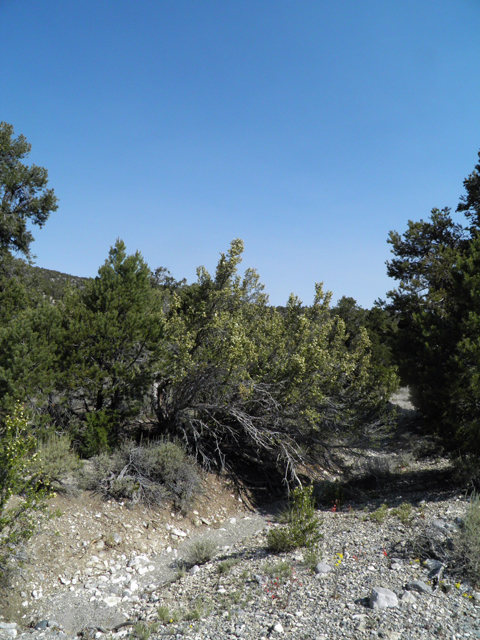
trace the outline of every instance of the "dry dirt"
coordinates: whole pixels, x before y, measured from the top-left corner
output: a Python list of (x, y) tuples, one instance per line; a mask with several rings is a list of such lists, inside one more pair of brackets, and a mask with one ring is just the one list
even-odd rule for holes
[(230, 482), (208, 473), (204, 480), (204, 492), (197, 499), (191, 511), (185, 516), (168, 508), (161, 510), (154, 510), (138, 505), (132, 507), (128, 504), (111, 500), (105, 501), (91, 492), (84, 491), (68, 494), (58, 494), (49, 501), (49, 511), (57, 515), (43, 523), (25, 549), (23, 568), (0, 600), (0, 620), (16, 621), (24, 625), (31, 622), (32, 612), (55, 595), (62, 580), (70, 580), (75, 584), (75, 576), (85, 572), (93, 556), (102, 561), (145, 554), (153, 558), (170, 546), (174, 548), (184, 540), (173, 533), (172, 529), (182, 530), (190, 538), (219, 527), (231, 517), (251, 513), (252, 508), (247, 496), (240, 497)]

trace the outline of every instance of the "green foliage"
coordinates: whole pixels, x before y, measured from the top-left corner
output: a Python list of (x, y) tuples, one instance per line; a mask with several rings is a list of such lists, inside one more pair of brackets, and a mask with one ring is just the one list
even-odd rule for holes
[(385, 503), (369, 515), (369, 519), (374, 522), (382, 525), (389, 513), (388, 505)]
[(48, 182), (48, 173), (46, 169), (35, 165), (29, 167), (20, 162), (30, 154), (31, 146), (22, 134), (14, 138), (14, 126), (0, 121), (0, 261), (7, 255), (19, 251), (29, 258), (30, 254), (30, 245), (34, 237), (27, 227), (28, 223), (32, 223), (42, 228), (52, 211), (56, 211), (58, 207), (57, 200), (52, 189), (45, 189)]
[(109, 442), (113, 424), (113, 421), (110, 415), (106, 412), (102, 410), (86, 414), (85, 419), (86, 424), (81, 435), (82, 441), (81, 451), (84, 457), (88, 458), (106, 452), (110, 451)]
[(398, 329), (395, 336), (394, 348), (404, 382), (412, 386), (417, 404), (432, 429), (440, 435), (446, 448), (467, 452), (477, 450), (480, 443), (480, 423), (478, 417), (478, 404), (480, 397), (479, 343), (480, 315), (480, 252), (479, 221), (480, 201), (479, 178), (480, 163), (464, 182), (467, 192), (461, 199), (457, 211), (464, 213), (471, 226), (465, 227), (453, 221), (448, 209), (434, 209), (429, 221), (409, 222), (407, 232), (402, 236), (392, 231), (389, 238), (395, 258), (388, 264), (388, 275), (399, 281), (399, 287), (388, 294), (390, 302), (386, 309), (398, 317)]
[(61, 374), (62, 402), (85, 429), (85, 434), (80, 433), (86, 453), (90, 454), (112, 445), (123, 435), (125, 428), (144, 408), (147, 396), (152, 387), (157, 354), (161, 343), (163, 324), (160, 294), (151, 287), (149, 270), (140, 253), (127, 256), (124, 243), (118, 239), (104, 265), (100, 268), (98, 277), (87, 283), (83, 291), (73, 290), (63, 300), (63, 316), (66, 336), (62, 346)]
[(219, 575), (227, 575), (233, 567), (237, 564), (238, 564), (239, 560), (233, 559), (228, 559), (220, 562), (217, 567), (217, 572), (218, 570)]
[(412, 514), (413, 509), (410, 503), (405, 502), (400, 505), (391, 511), (391, 514), (397, 516), (404, 525), (409, 525), (413, 518), (413, 512)]
[(284, 581), (292, 577), (293, 572), (293, 568), (291, 563), (287, 561), (283, 560), (275, 563), (267, 563), (263, 568), (264, 573), (270, 577), (274, 577), (280, 580)]
[(46, 505), (47, 487), (43, 486), (40, 479), (33, 469), (36, 456), (36, 442), (31, 432), (27, 418), (21, 406), (17, 404), (14, 408), (12, 414), (4, 418), (0, 427), (0, 578), (8, 571), (8, 562), (14, 553), (17, 546), (31, 537), (35, 529), (39, 511), (43, 511)]
[(361, 329), (355, 346), (348, 348), (344, 321), (332, 317), (329, 308), (330, 295), (325, 295), (317, 284), (314, 305), (307, 309), (292, 294), (284, 313), (269, 306), (257, 273), (248, 268), (242, 278), (237, 273), (243, 249), (242, 241), (234, 240), (227, 255), (222, 254), (214, 278), (203, 268), (198, 269), (198, 282), (190, 287), (175, 287), (170, 294), (163, 352), (157, 380), (155, 404), (159, 433), (169, 433), (182, 439), (205, 465), (227, 466), (231, 471), (253, 463), (272, 478), (280, 472), (288, 482), (296, 477), (296, 466), (318, 458), (325, 439), (340, 431), (345, 436), (378, 417), (380, 407), (388, 395), (388, 386), (375, 380), (370, 362), (369, 341), (366, 331)]
[(315, 505), (315, 501), (313, 495), (313, 486), (306, 487), (297, 487), (292, 493), (289, 507), (284, 515), (284, 519), (287, 523), (286, 527), (276, 528), (270, 529), (267, 540), (268, 548), (276, 553), (289, 551), (299, 547), (313, 547), (323, 537), (319, 530), (321, 522), (316, 514)]

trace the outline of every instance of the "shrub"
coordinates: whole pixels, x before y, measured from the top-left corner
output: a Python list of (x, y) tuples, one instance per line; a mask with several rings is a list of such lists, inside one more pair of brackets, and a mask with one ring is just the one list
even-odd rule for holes
[(388, 514), (388, 506), (385, 502), (376, 510), (369, 515), (369, 519), (377, 523), (378, 524), (382, 524)]
[(397, 516), (404, 525), (410, 524), (412, 520), (413, 516), (412, 511), (412, 504), (405, 502), (398, 507), (392, 510), (392, 515)]
[(299, 547), (312, 547), (323, 537), (319, 530), (320, 522), (315, 510), (315, 501), (312, 495), (313, 490), (313, 486), (307, 487), (298, 487), (293, 491), (289, 508), (284, 512), (283, 517), (287, 523), (286, 527), (272, 529), (269, 531), (267, 540), (268, 548), (276, 553), (289, 551)]
[(64, 485), (66, 477), (79, 470), (82, 465), (77, 455), (72, 451), (69, 437), (65, 434), (59, 436), (55, 435), (51, 436), (44, 440), (39, 441), (37, 445), (37, 455), (33, 467), (36, 473), (44, 486), (55, 484), (55, 489), (61, 489)]
[(194, 542), (190, 548), (189, 553), (189, 559), (192, 565), (199, 565), (204, 564), (210, 561), (213, 557), (217, 549), (217, 544), (213, 540), (209, 539), (201, 539)]
[(20, 544), (32, 536), (36, 526), (38, 513), (46, 507), (46, 501), (47, 487), (43, 486), (33, 467), (36, 457), (36, 440), (30, 432), (28, 421), (21, 406), (17, 404), (14, 408), (12, 415), (6, 417), (0, 427), (0, 579), (4, 578), (11, 570), (10, 562), (14, 557), (15, 552)]
[(239, 561), (238, 559), (228, 559), (221, 561), (218, 565), (217, 570), (220, 576), (221, 575), (227, 575), (230, 571)]
[(92, 470), (85, 485), (107, 498), (126, 499), (152, 506), (158, 506), (170, 499), (176, 508), (186, 511), (201, 490), (201, 477), (193, 461), (178, 444), (167, 441), (159, 441), (138, 445), (128, 440), (118, 449), (110, 455), (104, 453), (92, 459)]

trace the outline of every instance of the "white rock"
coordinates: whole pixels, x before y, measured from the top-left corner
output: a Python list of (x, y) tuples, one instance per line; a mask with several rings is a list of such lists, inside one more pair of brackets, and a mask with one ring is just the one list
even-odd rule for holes
[(171, 533), (177, 536), (182, 537), (187, 537), (187, 533), (177, 528), (173, 528), (171, 531)]
[(108, 596), (104, 598), (103, 597), (103, 601), (108, 607), (112, 607), (118, 605), (121, 599), (115, 596)]
[(322, 562), (320, 562), (316, 565), (315, 570), (315, 572), (320, 575), (325, 574), (331, 571), (332, 567), (326, 563)]
[(402, 603), (407, 604), (412, 604), (416, 602), (417, 598), (409, 591), (405, 591), (401, 596), (400, 598)]
[(381, 608), (394, 607), (398, 606), (398, 600), (396, 594), (392, 591), (388, 589), (381, 587), (373, 587), (370, 595), (369, 604), (370, 608), (374, 609)]
[(273, 628), (275, 632), (280, 633), (284, 633), (284, 630), (282, 625), (280, 622), (276, 622)]
[(150, 559), (145, 555), (143, 554), (132, 558), (128, 561), (127, 566), (130, 568), (136, 568), (140, 566), (144, 566), (149, 564), (151, 562)]
[(129, 584), (129, 589), (133, 592), (137, 591), (139, 587), (139, 585), (137, 581), (135, 580), (131, 580), (131, 581)]

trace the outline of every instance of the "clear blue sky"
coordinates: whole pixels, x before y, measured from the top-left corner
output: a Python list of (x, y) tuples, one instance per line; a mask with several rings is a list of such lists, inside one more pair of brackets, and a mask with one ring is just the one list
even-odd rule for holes
[(408, 219), (427, 218), (432, 207), (456, 206), (466, 177), (475, 167), (480, 141), (480, 0), (203, 0), (0, 0), (0, 118), (26, 136), (33, 146), (30, 161), (45, 167), (61, 204), (42, 230), (34, 229), (37, 265), (81, 276), (94, 276), (118, 236), (124, 240), (130, 253), (140, 249), (151, 268), (166, 266), (175, 277), (193, 281), (199, 264), (213, 271), (219, 256), (236, 236), (245, 240), (244, 267), (257, 267), (272, 304), (284, 304), (293, 290), (307, 305), (312, 301), (315, 281), (322, 281), (335, 298), (351, 296), (366, 308), (393, 286), (384, 270), (391, 251), (386, 241), (389, 230), (405, 231)]

